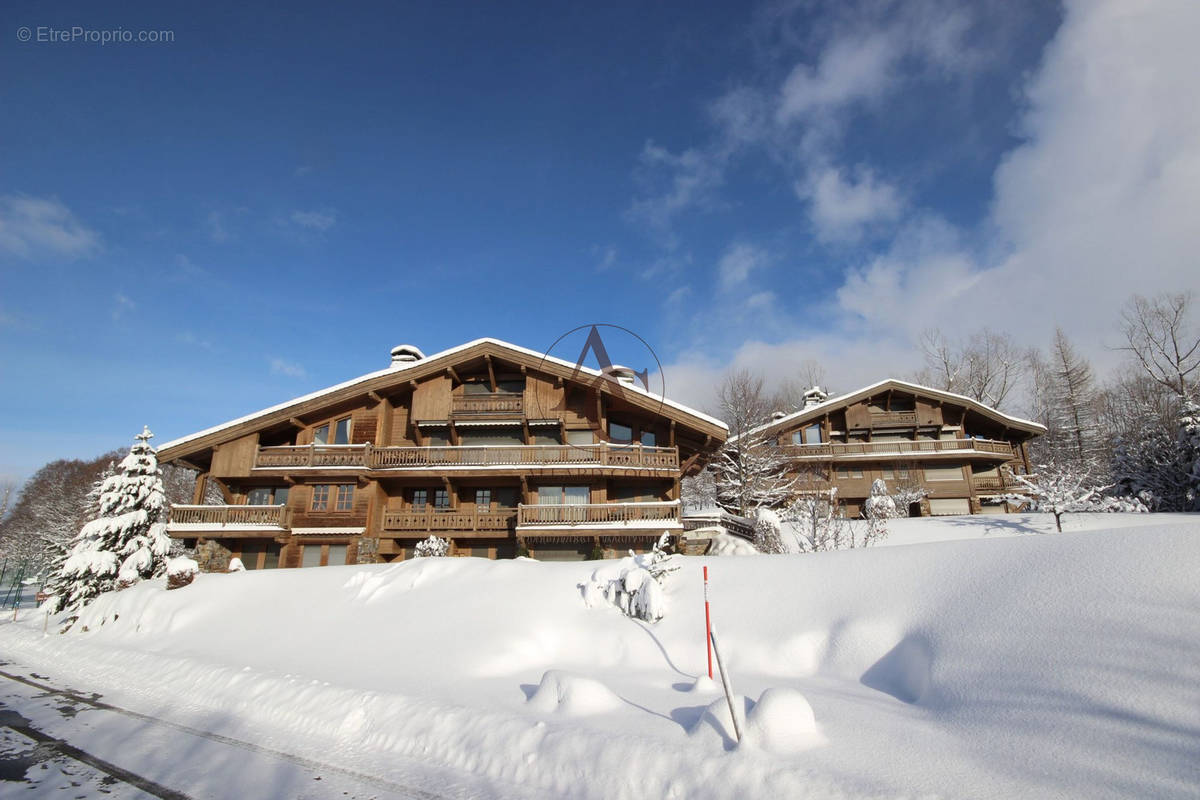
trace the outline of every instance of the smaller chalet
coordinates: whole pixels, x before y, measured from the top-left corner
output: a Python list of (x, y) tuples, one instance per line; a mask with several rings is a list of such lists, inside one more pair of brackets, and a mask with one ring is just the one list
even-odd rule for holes
[[(451, 554), (503, 558), (527, 552), (542, 560), (567, 560), (648, 548), (664, 531), (681, 533), (680, 479), (702, 468), (704, 459), (726, 440), (727, 426), (713, 418), (640, 388), (629, 369), (594, 370), (494, 339), (481, 339), (428, 356), (408, 344), (393, 349), (390, 367), (163, 445), (158, 458), (200, 471), (193, 504), (172, 506), (168, 532), (196, 548), (207, 569), (223, 569), (235, 555), (250, 569), (393, 561), (413, 556), (415, 545), (432, 534), (449, 540)], [(220, 490), (223, 505), (201, 505), (210, 484)]]
[(805, 394), (805, 407), (752, 430), (745, 436), (762, 437), (782, 448), (802, 490), (823, 492), (835, 487), (849, 517), (859, 517), (874, 480), (883, 479), (891, 492), (899, 488), (925, 488), (927, 497), (908, 511), (913, 515), (947, 515), (977, 513), (1003, 513), (1010, 510), (1001, 497), (1010, 491), (1008, 473), (1030, 475), (1029, 442), (1046, 431), (1042, 425), (1003, 413), (964, 396), (889, 378), (845, 395), (830, 398), (816, 387)]

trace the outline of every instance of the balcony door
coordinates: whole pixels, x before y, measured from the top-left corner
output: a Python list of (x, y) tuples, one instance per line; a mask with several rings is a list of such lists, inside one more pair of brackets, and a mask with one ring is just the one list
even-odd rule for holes
[(587, 504), (590, 498), (590, 490), (588, 486), (573, 486), (551, 485), (538, 487), (538, 505), (559, 506), (560, 508), (552, 510), (546, 509), (538, 514), (545, 522), (573, 523), (586, 521), (586, 508), (572, 509), (565, 506), (583, 506)]

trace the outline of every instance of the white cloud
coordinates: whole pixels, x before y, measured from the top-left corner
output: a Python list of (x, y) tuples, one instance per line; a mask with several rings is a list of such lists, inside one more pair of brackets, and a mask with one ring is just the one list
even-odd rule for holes
[(307, 373), (303, 366), (294, 362), (290, 362), (280, 358), (273, 358), (270, 362), (270, 371), (273, 374), (296, 378), (307, 378)]
[(797, 64), (781, 87), (777, 118), (781, 122), (788, 122), (813, 114), (827, 113), (854, 102), (878, 99), (897, 76), (892, 66), (903, 53), (896, 36), (890, 33), (874, 32), (863, 36), (853, 35), (833, 42), (821, 55), (817, 65)]
[(608, 270), (613, 267), (616, 262), (618, 255), (618, 250), (616, 246), (610, 245), (603, 247), (596, 245), (591, 248), (591, 255), (597, 259), (596, 272), (603, 272)]
[(133, 300), (123, 293), (119, 292), (114, 295), (114, 305), (111, 314), (113, 320), (118, 320), (123, 317), (126, 313), (136, 310), (137, 304)]
[(290, 219), (293, 224), (316, 231), (323, 232), (333, 227), (336, 222), (336, 213), (328, 210), (318, 211), (297, 211), (292, 212)]
[(753, 245), (745, 243), (736, 243), (728, 247), (718, 263), (718, 276), (720, 286), (724, 289), (732, 288), (746, 283), (753, 271), (759, 270), (769, 262), (769, 256), (765, 251)]
[(647, 227), (660, 238), (665, 245), (672, 247), (677, 243), (671, 229), (674, 219), (685, 211), (711, 206), (716, 189), (724, 180), (724, 169), (728, 154), (720, 150), (695, 148), (685, 150), (677, 155), (660, 146), (648, 141), (644, 146), (639, 161), (638, 178), (645, 188), (643, 196), (634, 200), (626, 213), (627, 218)]
[(90, 256), (101, 249), (100, 235), (79, 221), (71, 211), (56, 198), (40, 198), (16, 194), (0, 196), (0, 251), (27, 260), (48, 257), (76, 258)]
[(849, 180), (836, 168), (828, 167), (813, 173), (806, 182), (796, 182), (795, 189), (798, 196), (810, 202), (810, 217), (819, 238), (828, 242), (857, 240), (865, 229), (879, 222), (897, 220), (904, 208), (896, 186), (876, 178), (872, 170), (863, 166)]
[(221, 212), (213, 210), (209, 213), (206, 219), (206, 224), (210, 237), (214, 242), (223, 243), (229, 240), (230, 234), (226, 222), (225, 215)]

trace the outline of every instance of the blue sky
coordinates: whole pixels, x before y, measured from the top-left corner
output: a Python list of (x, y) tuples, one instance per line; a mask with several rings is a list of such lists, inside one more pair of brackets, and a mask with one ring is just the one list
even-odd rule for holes
[[(24, 3), (9, 10), (0, 51), (0, 230), (0, 475), (24, 476), (50, 458), (90, 456), (125, 443), (147, 423), (164, 441), (385, 365), (391, 345), (411, 341), (430, 353), (484, 335), (543, 349), (569, 328), (596, 320), (625, 325), (647, 339), (663, 361), (669, 395), (704, 406), (712, 382), (731, 364), (763, 369), (777, 379), (806, 358), (820, 360), (838, 389), (915, 369), (914, 336), (934, 324), (956, 334), (987, 323), (1039, 344), (1060, 323), (1103, 358), (1116, 310), (1130, 292), (1190, 288), (1196, 235), (1180, 212), (1193, 199), (1200, 127), (1188, 79), (1198, 65), (1184, 34), (1198, 7), (1191, 3), (929, 3), (546, 4), (518, 9), (506, 4), (294, 4), (285, 16), (226, 3), (173, 9), (161, 4)], [(37, 42), (43, 28), (170, 30), (175, 41), (156, 43)]]

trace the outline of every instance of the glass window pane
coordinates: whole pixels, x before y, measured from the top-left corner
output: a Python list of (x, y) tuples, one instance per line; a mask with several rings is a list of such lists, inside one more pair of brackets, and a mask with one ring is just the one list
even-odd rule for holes
[(516, 507), (519, 501), (519, 493), (517, 489), (513, 488), (500, 488), (495, 491), (495, 496), (496, 502), (499, 507), (510, 508)]
[(643, 431), (640, 439), (642, 446), (656, 446), (656, 436), (654, 432), (650, 431)]
[(327, 424), (314, 430), (313, 442), (316, 444), (327, 444), (329, 435), (329, 425)]
[(264, 551), (264, 544), (260, 542), (244, 542), (242, 546), (241, 559), (246, 570), (254, 570), (258, 569), (259, 554)]
[(264, 565), (264, 569), (269, 569), (278, 568), (281, 549), (281, 546), (277, 543), (271, 543), (267, 545)]
[(632, 427), (616, 422), (609, 422), (609, 436), (612, 441), (623, 443), (632, 441)]
[(805, 429), (805, 444), (821, 444), (821, 429), (820, 425), (812, 425)]
[(434, 504), (435, 508), (449, 508), (450, 504), (448, 491), (444, 489), (436, 489), (434, 496)]
[(537, 491), (538, 493), (538, 504), (561, 504), (563, 501), (563, 487), (559, 486), (540, 486)]
[(414, 489), (412, 496), (412, 506), (416, 509), (424, 509), (427, 503), (427, 489)]
[(335, 444), (341, 445), (350, 443), (350, 427), (351, 421), (349, 417), (336, 422), (334, 445)]
[(312, 491), (313, 491), (312, 508), (313, 511), (323, 511), (328, 510), (329, 503), (330, 485), (314, 485)]
[(573, 445), (590, 445), (594, 443), (594, 438), (592, 430), (588, 429), (582, 430), (568, 430), (566, 433), (567, 439), (567, 443)]
[(343, 544), (329, 546), (327, 565), (345, 565), (347, 562), (347, 545)]
[(286, 487), (275, 487), (273, 500), (275, 505), (286, 505), (288, 500), (289, 488), (285, 486)]
[(257, 487), (249, 490), (247, 497), (247, 505), (271, 505), (271, 496), (272, 490), (268, 487)]
[(536, 445), (557, 445), (562, 444), (562, 438), (560, 430), (555, 428), (541, 428), (533, 430), (533, 443)]
[(804, 444), (804, 436), (803, 431), (797, 430), (792, 433), (792, 444)]
[(566, 486), (565, 491), (564, 503), (572, 505), (577, 504), (586, 504), (589, 500), (590, 491), (588, 486)]
[(321, 545), (309, 544), (303, 546), (302, 551), (302, 567), (311, 567), (320, 566), (321, 558)]
[(521, 427), (513, 426), (509, 427), (483, 428), (461, 428), (459, 434), (461, 444), (465, 446), (470, 445), (523, 445), (524, 441)]
[(517, 379), (513, 380), (501, 380), (497, 381), (497, 388), (499, 392), (510, 393), (522, 393), (525, 388), (525, 383), (524, 379)]
[(353, 484), (338, 485), (338, 493), (335, 507), (337, 511), (349, 511), (353, 509), (354, 488)]
[(491, 489), (477, 489), (475, 493), (475, 504), (480, 510), (490, 508), (492, 492)]

